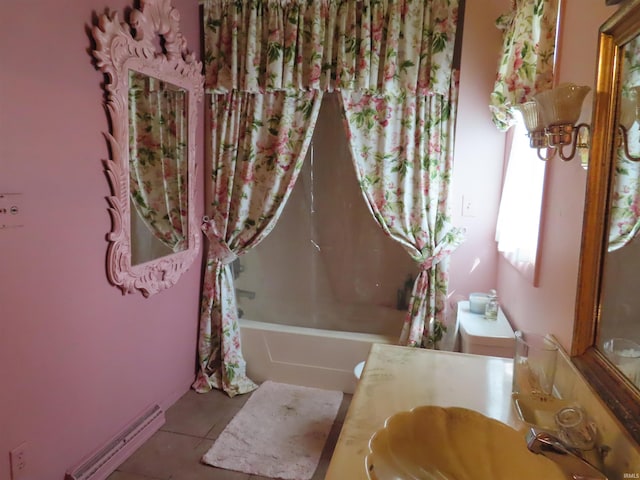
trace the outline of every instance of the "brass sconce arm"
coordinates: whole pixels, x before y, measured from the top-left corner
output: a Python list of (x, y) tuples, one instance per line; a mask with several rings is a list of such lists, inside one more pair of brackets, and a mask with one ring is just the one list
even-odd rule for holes
[[(578, 148), (589, 148), (589, 143), (590, 127), (587, 123), (582, 123), (575, 126), (569, 124), (557, 125), (533, 132), (528, 133), (531, 148), (536, 148), (538, 159), (545, 161), (549, 160), (557, 154), (564, 161), (569, 161), (574, 157)], [(585, 140), (580, 140), (580, 132), (582, 129), (586, 130), (586, 135)], [(565, 154), (565, 149), (566, 145), (571, 147), (569, 155)], [(544, 155), (542, 153), (543, 149), (547, 149)]]
[[(575, 126), (571, 125), (565, 125), (557, 126), (562, 128), (562, 132), (554, 132), (554, 126), (548, 128), (548, 133), (550, 138), (549, 143), (551, 145), (557, 147), (558, 156), (564, 161), (568, 161), (574, 158), (577, 148), (589, 148), (589, 144), (588, 140), (590, 133), (590, 126), (584, 122)], [(579, 142), (580, 135), (579, 134), (581, 129), (586, 129), (587, 135), (587, 142)], [(570, 155), (565, 155), (564, 148), (566, 145), (571, 145)]]
[(629, 146), (629, 132), (627, 128), (623, 125), (619, 125), (618, 127), (620, 131), (620, 143), (621, 143), (620, 147), (623, 148), (624, 153), (627, 159), (636, 162), (640, 162), (640, 155), (635, 156), (630, 153)]

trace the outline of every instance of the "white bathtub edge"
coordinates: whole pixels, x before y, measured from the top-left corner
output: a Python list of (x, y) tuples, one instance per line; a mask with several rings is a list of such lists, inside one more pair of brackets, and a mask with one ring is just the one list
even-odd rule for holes
[(244, 319), (240, 319), (240, 324), (243, 355), (247, 364), (247, 374), (253, 380), (259, 383), (268, 380), (353, 393), (356, 385), (356, 379), (352, 371), (358, 363), (366, 359), (373, 343), (396, 343), (397, 339), (381, 335), (333, 331), (266, 323)]

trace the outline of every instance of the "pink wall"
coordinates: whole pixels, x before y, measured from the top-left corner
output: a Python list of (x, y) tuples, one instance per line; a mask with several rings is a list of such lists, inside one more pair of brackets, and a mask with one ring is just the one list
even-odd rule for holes
[[(450, 265), (450, 292), (452, 301), (468, 297), (468, 293), (496, 288), (497, 269), (497, 253), (494, 240), (495, 228), (502, 177), (503, 155), (505, 136), (499, 132), (492, 122), (488, 106), (489, 96), (494, 84), (499, 53), (501, 46), (501, 33), (495, 26), (495, 19), (509, 9), (510, 0), (467, 0), (464, 23), (454, 165), (452, 180), (452, 220), (456, 226), (466, 228), (466, 240), (452, 255)], [(462, 216), (463, 196), (466, 203), (471, 202), (472, 216)]]
[[(586, 173), (577, 159), (566, 163), (555, 157), (549, 164), (542, 236), (540, 280), (539, 288), (535, 288), (503, 259), (498, 261), (498, 287), (503, 307), (517, 328), (544, 333), (550, 332), (555, 335), (566, 349), (570, 348), (572, 335), (574, 314), (586, 178)], [(565, 5), (564, 18), (560, 32), (559, 82), (573, 82), (579, 84), (594, 86), (595, 82), (597, 42), (599, 26), (615, 11), (616, 7), (606, 7), (603, 0), (564, 0)], [(581, 121), (590, 122), (593, 93), (586, 98)]]
[[(548, 170), (545, 217), (543, 221), (539, 288), (535, 288), (497, 253), (494, 240), (495, 226), (502, 176), (504, 137), (492, 124), (487, 103), (494, 82), (497, 56), (501, 43), (500, 33), (494, 26), (495, 18), (509, 9), (509, 0), (467, 0), (464, 29), (455, 161), (452, 182), (452, 216), (455, 224), (467, 229), (466, 242), (451, 256), (450, 291), (452, 301), (464, 298), (472, 291), (486, 291), (497, 286), (502, 306), (515, 327), (540, 332), (550, 332), (556, 335), (566, 349), (571, 347), (586, 174), (577, 160), (566, 163), (554, 158)], [(572, 82), (594, 86), (598, 28), (617, 8), (606, 7), (604, 0), (564, 0), (564, 13), (560, 36), (559, 82)], [(592, 93), (587, 97), (581, 121), (589, 122), (593, 97)], [(463, 199), (471, 202), (472, 216), (462, 216)]]
[[(71, 2), (32, 0), (3, 2), (0, 19), (0, 192), (23, 192), (21, 203), (23, 228), (0, 230), (1, 263), (0, 318), (0, 480), (9, 480), (8, 451), (23, 442), (27, 443), (28, 480), (61, 480), (65, 470), (102, 445), (151, 404), (159, 403), (165, 409), (187, 390), (194, 376), (197, 329), (200, 258), (175, 287), (145, 300), (141, 295), (122, 296), (119, 290), (108, 283), (105, 271), (106, 239), (110, 224), (105, 197), (110, 193), (100, 160), (109, 156), (103, 133), (109, 127), (103, 106), (102, 75), (92, 64), (88, 27), (106, 6), (121, 13), (133, 3), (129, 0), (78, 0)], [(197, 1), (172, 0), (182, 16), (182, 29), (191, 48), (199, 54), (199, 18)], [(202, 125), (198, 125), (198, 145), (203, 145)], [(203, 165), (198, 149), (199, 172)]]

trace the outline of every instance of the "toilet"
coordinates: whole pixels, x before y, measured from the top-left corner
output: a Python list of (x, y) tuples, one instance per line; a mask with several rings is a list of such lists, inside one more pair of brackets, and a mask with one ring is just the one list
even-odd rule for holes
[(484, 318), (484, 315), (470, 312), (469, 301), (460, 301), (458, 304), (458, 312), (457, 316), (461, 343), (461, 352), (466, 353), (509, 358), (513, 358), (515, 351), (515, 334), (501, 308), (496, 320), (489, 320)]
[[(471, 313), (468, 301), (458, 301), (456, 324), (448, 327), (458, 330), (460, 350), (463, 353), (510, 358), (514, 358), (515, 348), (515, 334), (501, 308), (499, 308), (496, 320), (486, 320), (483, 314)], [(356, 382), (360, 380), (366, 361), (361, 361), (354, 368), (353, 372)]]

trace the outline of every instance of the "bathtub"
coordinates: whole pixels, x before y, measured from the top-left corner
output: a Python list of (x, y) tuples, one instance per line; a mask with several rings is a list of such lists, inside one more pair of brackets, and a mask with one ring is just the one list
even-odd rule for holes
[(396, 344), (398, 340), (401, 324), (397, 327), (397, 334), (376, 334), (327, 330), (254, 321), (240, 318), (242, 350), (247, 366), (247, 374), (252, 380), (259, 382), (270, 380), (298, 385), (342, 391), (346, 393), (353, 393), (357, 385), (353, 370), (356, 365), (367, 358), (372, 343)]
[[(252, 316), (239, 319), (243, 355), (247, 364), (247, 375), (256, 382), (270, 380), (299, 385), (336, 390), (352, 394), (356, 385), (355, 366), (366, 359), (373, 343), (397, 344), (399, 339), (406, 312), (379, 305), (357, 304), (344, 304), (327, 302), (310, 306), (293, 301), (270, 304), (268, 308), (258, 309), (246, 302), (239, 302), (244, 305), (244, 312)], [(447, 324), (447, 331), (440, 345), (443, 350), (458, 351), (458, 326), (456, 313), (453, 309)], [(260, 318), (265, 321), (256, 321), (251, 318)]]

